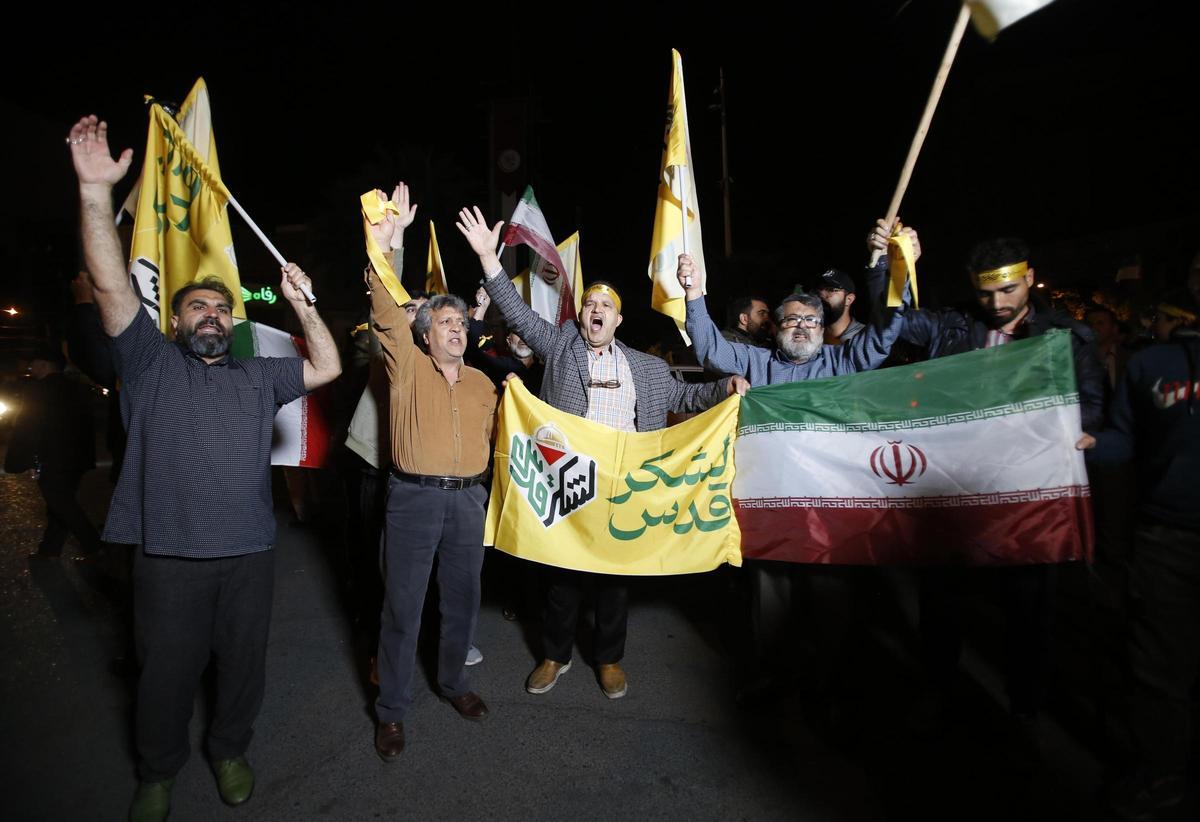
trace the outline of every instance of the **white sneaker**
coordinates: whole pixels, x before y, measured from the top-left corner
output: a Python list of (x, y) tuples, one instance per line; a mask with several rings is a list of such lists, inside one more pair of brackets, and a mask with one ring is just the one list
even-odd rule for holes
[(465, 662), (465, 666), (473, 666), (483, 662), (483, 656), (480, 650), (472, 644), (468, 650)]

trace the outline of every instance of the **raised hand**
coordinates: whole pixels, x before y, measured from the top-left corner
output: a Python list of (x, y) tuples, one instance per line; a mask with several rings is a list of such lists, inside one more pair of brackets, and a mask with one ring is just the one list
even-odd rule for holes
[(685, 291), (686, 299), (690, 300), (700, 297), (702, 292), (700, 272), (690, 254), (680, 254), (678, 260), (677, 277), (681, 286)]
[(66, 140), (71, 152), (74, 167), (81, 185), (98, 185), (110, 187), (122, 179), (131, 165), (133, 154), (132, 149), (125, 149), (116, 160), (111, 155), (107, 139), (107, 123), (92, 115), (83, 118), (73, 126)]
[(873, 254), (886, 254), (888, 240), (892, 234), (894, 226), (899, 225), (898, 218), (890, 224), (885, 218), (876, 219), (876, 223), (867, 238), (867, 244), (869, 252)]
[(478, 207), (474, 205), (473, 209), (464, 208), (459, 211), (459, 220), (455, 225), (463, 235), (472, 249), (482, 259), (494, 256), (499, 243), (501, 227), (504, 225), (503, 221), (497, 222), (490, 230)]
[[(418, 206), (411, 203), (409, 188), (404, 182), (399, 182), (393, 192), (391, 200), (397, 207), (399, 214), (395, 216), (395, 225), (400, 234), (401, 238), (404, 230), (413, 223)], [(403, 244), (394, 244), (392, 248), (399, 248)], [(393, 243), (397, 240), (394, 234)]]
[(286, 299), (294, 303), (307, 304), (308, 301), (302, 289), (306, 289), (311, 293), (312, 284), (311, 280), (297, 264), (290, 262), (282, 268), (281, 290)]

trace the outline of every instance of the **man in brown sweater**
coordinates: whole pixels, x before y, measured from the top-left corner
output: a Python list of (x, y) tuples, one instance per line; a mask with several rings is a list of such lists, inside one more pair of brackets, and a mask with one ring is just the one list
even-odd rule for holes
[[(381, 343), (389, 381), (391, 461), (382, 562), (385, 588), (378, 655), (380, 693), (377, 702), (376, 751), (385, 762), (398, 758), (404, 747), (403, 721), (410, 706), (420, 620), (434, 557), (438, 559), (437, 581), (440, 597), (441, 626), (437, 678), (441, 695), (466, 719), (481, 720), (489, 713), (485, 703), (470, 690), (465, 661), (479, 610), (486, 477), (497, 396), (493, 383), (482, 373), (462, 361), (467, 344), (467, 306), (454, 295), (437, 295), (419, 308), (411, 330), (402, 307), (395, 302), (372, 266), (366, 272), (375, 330)], [(409, 203), (407, 187), (401, 182), (391, 196), (398, 209), (370, 229), (380, 249), (389, 249), (415, 217), (416, 206)], [(428, 346), (426, 354), (413, 341), (414, 334)]]

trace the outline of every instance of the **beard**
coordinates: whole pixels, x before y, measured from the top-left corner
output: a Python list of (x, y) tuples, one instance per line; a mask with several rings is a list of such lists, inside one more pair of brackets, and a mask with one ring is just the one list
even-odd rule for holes
[(522, 343), (518, 345), (513, 345), (509, 348), (512, 355), (518, 359), (524, 359), (532, 356), (533, 353), (531, 349), (527, 344)]
[(986, 323), (991, 329), (999, 329), (1010, 322), (1025, 310), (1028, 302), (1017, 307), (1005, 310), (1003, 314), (996, 314), (992, 312), (987, 312)]
[(844, 296), (841, 301), (837, 303), (833, 303), (825, 300), (822, 301), (825, 323), (825, 327), (829, 327), (842, 319), (845, 315), (848, 309)]
[[(181, 327), (177, 328), (176, 335), (176, 340), (184, 349), (202, 357), (218, 357), (226, 354), (230, 348), (233, 334), (232, 328), (227, 334), (216, 321), (206, 320), (201, 320), (188, 333)], [(201, 334), (199, 330), (207, 326), (215, 328), (218, 334)]]
[(810, 331), (808, 341), (793, 338), (793, 329), (779, 331), (776, 337), (776, 342), (778, 347), (788, 359), (795, 363), (803, 363), (812, 359), (821, 348), (824, 340), (820, 337), (815, 337)]

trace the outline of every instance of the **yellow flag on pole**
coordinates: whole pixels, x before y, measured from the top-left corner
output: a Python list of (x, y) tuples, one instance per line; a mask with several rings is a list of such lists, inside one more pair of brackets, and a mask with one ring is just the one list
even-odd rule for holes
[[(684, 339), (690, 343), (684, 330), (686, 312), (684, 289), (679, 285), (676, 273), (679, 254), (686, 252), (691, 255), (700, 271), (705, 271), (700, 221), (687, 120), (687, 111), (681, 55), (672, 49), (673, 68), (662, 163), (658, 189), (648, 277), (652, 280), (652, 308), (673, 318)], [(683, 230), (685, 197), (686, 201), (687, 229), (685, 238)]]
[(434, 223), (430, 219), (429, 224), (429, 246), (427, 256), (427, 273), (425, 289), (430, 295), (449, 294), (445, 272), (440, 253)]
[[(152, 312), (164, 334), (170, 330), (170, 298), (178, 288), (200, 277), (218, 276), (234, 295), (233, 316), (246, 318), (243, 297), (226, 209), (229, 195), (216, 168), (197, 150), (177, 122), (157, 104), (152, 104), (144, 164), (140, 179), (130, 259), (131, 279), (144, 305)], [(215, 159), (210, 126), (206, 140)]]
[(559, 567), (607, 574), (666, 575), (708, 571), (724, 563), (741, 565), (741, 537), (731, 498), (735, 469), (733, 446), (741, 397), (735, 395), (715, 407), (675, 426), (653, 432), (623, 432), (558, 410), (532, 396), (519, 380), (509, 380), (501, 407), (491, 499), (488, 506), (484, 542), (515, 556)]

